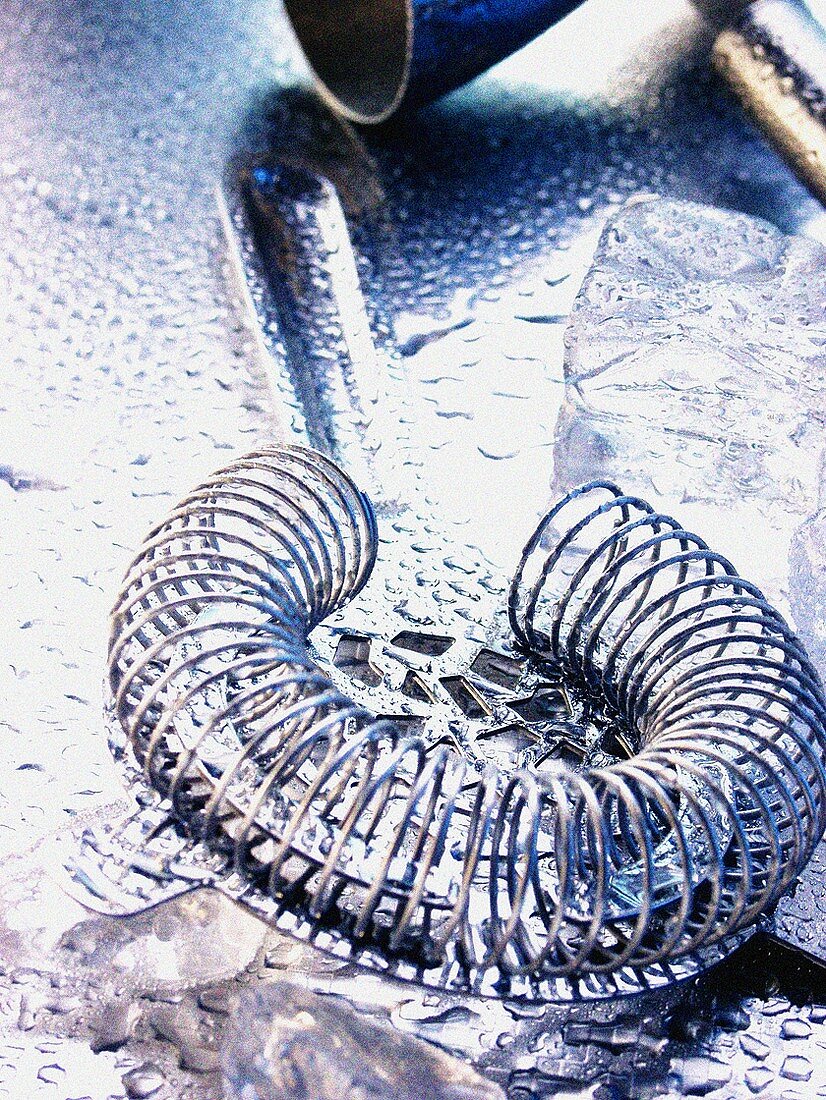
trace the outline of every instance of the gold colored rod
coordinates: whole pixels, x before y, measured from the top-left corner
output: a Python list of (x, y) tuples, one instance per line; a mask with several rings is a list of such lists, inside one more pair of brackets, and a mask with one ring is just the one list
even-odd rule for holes
[(753, 44), (737, 30), (727, 29), (719, 34), (713, 48), (713, 59), (715, 67), (728, 83), (752, 118), (802, 181), (822, 203), (826, 206), (826, 124), (815, 116), (798, 94), (791, 78), (778, 70), (761, 46)]

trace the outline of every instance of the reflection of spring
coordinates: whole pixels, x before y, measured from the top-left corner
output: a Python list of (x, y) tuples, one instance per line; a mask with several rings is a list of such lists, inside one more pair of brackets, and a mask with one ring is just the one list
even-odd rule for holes
[(804, 865), (824, 827), (826, 701), (810, 663), (778, 613), (719, 556), (673, 521), (603, 482), (572, 492), (548, 514), (527, 546), (509, 594), (510, 623), (521, 646), (544, 662), (551, 661), (636, 749), (635, 756), (595, 769), (508, 774), (490, 765), (482, 776), (454, 750), (405, 736), (346, 697), (308, 657), (309, 630), (363, 587), (376, 557), (377, 533), (369, 502), (331, 462), (313, 452), (287, 447), (241, 458), (193, 492), (148, 538), (128, 574), (113, 614), (109, 670), (117, 715), (148, 775), (190, 830), (284, 906), (381, 949), (433, 961), (448, 954), (468, 969), (553, 976), (644, 966), (710, 946), (750, 923), (773, 902)]

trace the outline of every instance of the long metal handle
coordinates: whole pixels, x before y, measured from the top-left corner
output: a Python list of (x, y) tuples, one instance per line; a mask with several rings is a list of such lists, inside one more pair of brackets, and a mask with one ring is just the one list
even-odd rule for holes
[(721, 32), (716, 40), (713, 51), (714, 64), (743, 104), (749, 114), (798, 176), (821, 201), (826, 205), (826, 30), (804, 4), (785, 0), (758, 0), (745, 8), (735, 23)]

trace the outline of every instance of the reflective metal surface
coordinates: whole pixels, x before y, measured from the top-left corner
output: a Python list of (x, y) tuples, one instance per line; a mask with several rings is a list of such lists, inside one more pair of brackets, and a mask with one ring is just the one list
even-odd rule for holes
[[(785, 230), (825, 236), (821, 210), (721, 91), (707, 63), (712, 37), (685, 3), (663, 3), (641, 21), (638, 4), (592, 0), (516, 58), (397, 131), (360, 140), (291, 90), (302, 75), (283, 17), (271, 6), (180, 3), (2, 4), (0, 203), (4, 212), (2, 485), (7, 520), (0, 534), (4, 577), (4, 785), (0, 814), (3, 867), (2, 1087), (13, 1097), (124, 1095), (126, 1073), (153, 1061), (165, 1082), (159, 1095), (214, 1097), (221, 1088), (207, 1057), (223, 1017), (197, 1003), (201, 989), (235, 990), (234, 968), (252, 980), (288, 969), (328, 994), (357, 990), (374, 1011), (380, 994), (343, 964), (323, 964), (283, 941), (269, 942), (256, 963), (255, 937), (235, 910), (221, 918), (197, 895), (120, 922), (83, 911), (42, 877), (70, 824), (95, 839), (123, 793), (100, 722), (106, 615), (142, 533), (166, 506), (230, 456), (288, 434), (303, 403), (270, 398), (267, 381), (289, 378), (290, 364), (307, 347), (320, 367), (327, 337), (312, 348), (311, 328), (286, 348), (262, 272), (262, 248), (246, 252), (250, 206), (232, 170), (225, 218), (239, 226), (227, 249), (214, 192), (232, 162), (266, 168), (291, 156), (331, 179), (348, 216), (359, 210), (378, 227), (353, 253), (386, 386), (399, 377), (399, 408), (414, 400), (419, 428), (400, 415), (389, 438), (433, 444), (427, 479), (403, 459), (379, 504), (380, 519), (412, 482), (441, 530), (456, 527), (455, 544), (482, 543), (490, 560), (512, 569), (524, 535), (547, 505), (556, 421), (565, 388), (562, 367), (564, 325), (604, 216), (641, 191), (695, 199), (764, 216)], [(520, 1097), (612, 1088), (621, 1095), (751, 1095), (751, 1085), (806, 1098), (824, 1085), (813, 1045), (824, 1040), (822, 975), (804, 959), (769, 950), (763, 937), (751, 956), (736, 956), (670, 1016), (661, 1005), (610, 1009), (598, 1022), (535, 1021), (506, 1005), (495, 1022), (480, 1005), (413, 1003), (397, 988), (381, 1002), (399, 1025), (462, 1048)], [(90, 1053), (91, 1022), (129, 994), (141, 1021), (118, 1052)], [(786, 559), (771, 555), (771, 581), (751, 570), (773, 600), (784, 598)], [(811, 913), (793, 924), (805, 947), (818, 881), (794, 898)], [(162, 863), (141, 877), (149, 902), (165, 884)], [(765, 523), (752, 494), (738, 510), (738, 525)], [(330, 329), (359, 336), (363, 318), (356, 311)], [(691, 504), (692, 525), (705, 530), (708, 502)], [(179, 929), (191, 936), (198, 913), (197, 948), (180, 953)], [(320, 423), (343, 424), (323, 403)], [(476, 454), (456, 477), (456, 457)], [(209, 877), (196, 863), (190, 881)]]

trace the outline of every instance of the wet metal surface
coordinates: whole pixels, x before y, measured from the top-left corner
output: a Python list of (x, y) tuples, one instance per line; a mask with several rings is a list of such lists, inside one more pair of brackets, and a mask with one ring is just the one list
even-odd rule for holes
[[(377, 227), (355, 248), (373, 340), (391, 366), (403, 362), (418, 419), (398, 418), (401, 458), (380, 468), (386, 503), (419, 491), (439, 529), (456, 528), (458, 544), (478, 542), (497, 565), (512, 566), (522, 537), (548, 501), (555, 427), (564, 391), (562, 332), (605, 215), (639, 192), (694, 199), (764, 216), (783, 229), (824, 237), (821, 210), (749, 126), (708, 69), (711, 36), (684, 3), (659, 4), (646, 23), (635, 4), (592, 2), (489, 77), (394, 132), (369, 136), (366, 145), (285, 91), (297, 70), (282, 16), (268, 3), (193, 6), (180, 4), (0, 4), (1, 202), (4, 213), (0, 489), (6, 510), (0, 545), (5, 581), (0, 842), (3, 852), (16, 852), (121, 798), (123, 787), (107, 750), (101, 717), (106, 615), (120, 577), (143, 532), (186, 489), (231, 455), (290, 432), (299, 404), (267, 381), (290, 375), (273, 310), (222, 233), (216, 188), (233, 162), (270, 165), (287, 154), (331, 179), (346, 210), (367, 210)], [(536, 1027), (512, 1013), (504, 1024), (482, 1017), (491, 1056), (465, 1052), (493, 1065), (513, 1097), (595, 1090), (600, 1080), (618, 1082), (613, 1095), (814, 1096), (824, 1087), (818, 1044), (825, 1043), (822, 974), (801, 960), (761, 951), (701, 987), (671, 1025), (661, 1009), (617, 1011), (597, 1024)], [(139, 1095), (162, 1077), (157, 1096), (215, 1096), (216, 1013), (176, 975), (169, 928), (148, 932), (152, 973), (172, 974), (173, 994), (147, 977), (139, 990), (140, 1018), (119, 1052), (90, 1053), (91, 1021), (116, 995), (90, 981), (98, 937), (107, 952), (116, 938), (108, 918), (98, 917), (72, 968), (53, 941), (84, 914), (34, 873), (28, 856), (5, 866), (0, 1089), (17, 1098)], [(225, 962), (260, 975), (296, 967), (327, 992), (355, 989), (345, 963), (324, 967), (288, 940), (275, 940), (260, 967), (244, 952)], [(457, 1005), (423, 1004), (397, 990), (388, 996), (392, 1018), (457, 1047), (479, 1031), (457, 1025)], [(235, 980), (222, 973), (197, 978), (213, 1006)], [(425, 440), (432, 453), (419, 469), (403, 460)], [(49, 863), (51, 838), (36, 853), (35, 863)], [(410, 400), (401, 375), (394, 408)], [(54, 981), (68, 986), (58, 1012)]]

